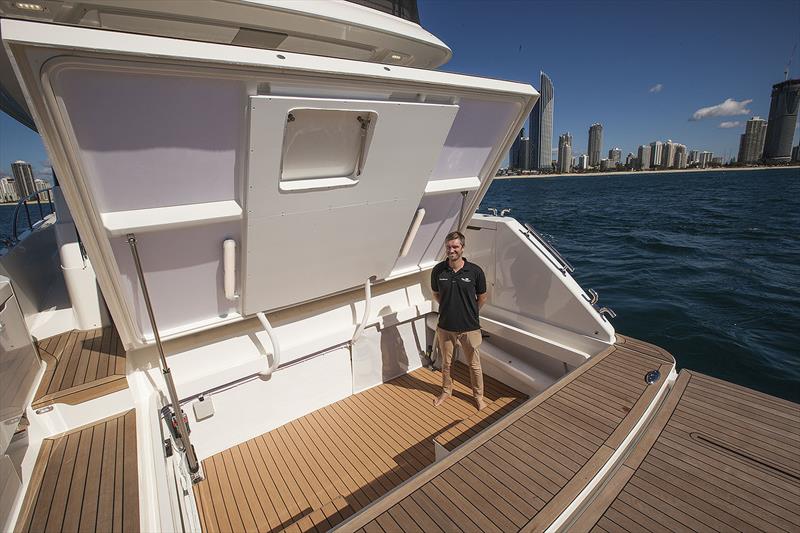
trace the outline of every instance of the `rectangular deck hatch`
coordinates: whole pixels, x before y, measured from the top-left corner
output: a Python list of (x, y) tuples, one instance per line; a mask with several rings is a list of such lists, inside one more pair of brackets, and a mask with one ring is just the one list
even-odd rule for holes
[[(162, 337), (169, 338), (226, 323), (252, 313), (290, 306), (360, 286), (370, 275), (379, 280), (428, 265), (438, 257), (439, 241), (457, 220), (462, 190), (468, 191), (466, 214), (476, 207), (538, 96), (530, 85), (417, 69), (267, 50), (15, 20), (0, 20), (3, 41), (51, 160), (123, 342), (127, 348), (151, 342), (152, 334), (124, 235), (135, 230)], [(222, 241), (237, 240), (237, 301), (225, 299), (222, 268)], [(420, 208), (426, 213), (405, 256), (399, 257), (405, 236)]]

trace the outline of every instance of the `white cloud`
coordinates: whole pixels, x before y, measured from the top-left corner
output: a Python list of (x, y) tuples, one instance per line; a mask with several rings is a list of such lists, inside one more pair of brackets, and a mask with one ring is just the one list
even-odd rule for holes
[(731, 116), (740, 115), (748, 115), (752, 112), (745, 107), (754, 100), (750, 99), (738, 101), (729, 98), (720, 104), (708, 107), (701, 108), (694, 112), (690, 120), (695, 121), (711, 117)]
[(657, 93), (661, 92), (663, 88), (663, 84), (659, 83), (650, 88), (649, 91), (651, 93)]
[(725, 121), (720, 123), (719, 128), (721, 128), (726, 129), (739, 127), (742, 123), (739, 121)]

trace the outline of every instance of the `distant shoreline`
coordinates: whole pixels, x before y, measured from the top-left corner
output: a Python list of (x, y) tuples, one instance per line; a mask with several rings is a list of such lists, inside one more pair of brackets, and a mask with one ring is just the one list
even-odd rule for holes
[(678, 173), (701, 172), (753, 171), (783, 169), (800, 169), (800, 165), (791, 165), (787, 166), (738, 167), (733, 167), (711, 168), (699, 169), (695, 168), (691, 169), (648, 170), (640, 171), (615, 171), (556, 174), (511, 175), (495, 176), (495, 179), (539, 179), (561, 177), (581, 176), (585, 177), (602, 176), (629, 175), (644, 175), (657, 174)]
[[(16, 201), (11, 201), (9, 202), (0, 202), (0, 206), (5, 205), (16, 205), (20, 202)], [(26, 202), (27, 205), (34, 205), (32, 206), (38, 205), (39, 201), (38, 203), (36, 200), (31, 200)], [(43, 205), (47, 205), (50, 203), (46, 200), (42, 200), (41, 203)]]

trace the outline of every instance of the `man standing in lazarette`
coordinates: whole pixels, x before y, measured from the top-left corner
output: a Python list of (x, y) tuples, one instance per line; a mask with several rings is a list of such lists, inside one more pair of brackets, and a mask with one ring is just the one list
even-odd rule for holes
[(483, 378), (478, 348), (482, 339), (479, 320), (479, 310), (487, 300), (485, 274), (479, 266), (466, 260), (463, 256), (465, 241), (464, 235), (457, 231), (448, 234), (445, 240), (447, 260), (436, 265), (432, 270), (431, 283), (434, 298), (439, 304), (439, 317), (437, 331), (438, 346), (442, 359), (442, 393), (433, 401), (436, 407), (452, 395), (452, 382), (450, 373), (455, 344), (459, 343), (469, 367), (473, 395), (478, 410), (482, 410), (486, 405), (483, 395)]

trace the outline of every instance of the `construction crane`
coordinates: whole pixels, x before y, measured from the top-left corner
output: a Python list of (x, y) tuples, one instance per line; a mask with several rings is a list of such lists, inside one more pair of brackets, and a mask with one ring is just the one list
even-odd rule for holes
[(788, 61), (785, 68), (784, 73), (784, 81), (787, 81), (789, 78), (789, 73), (791, 64), (797, 48), (797, 41), (794, 45)]

